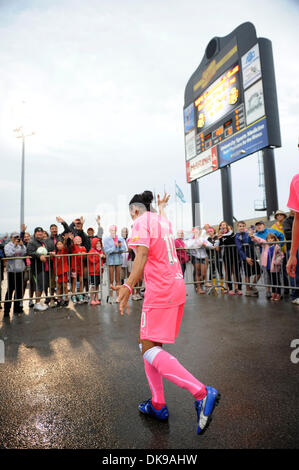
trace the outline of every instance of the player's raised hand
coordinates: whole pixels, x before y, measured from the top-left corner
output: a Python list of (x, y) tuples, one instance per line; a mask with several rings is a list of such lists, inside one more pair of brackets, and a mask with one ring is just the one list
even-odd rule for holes
[(170, 198), (170, 195), (167, 195), (165, 192), (164, 195), (162, 199), (161, 200), (159, 193), (157, 196), (157, 201), (159, 213), (161, 216), (165, 216), (165, 211), (164, 213), (165, 208), (167, 205)]
[(159, 194), (157, 195), (158, 203), (158, 207), (165, 208), (167, 205), (170, 198), (170, 195), (167, 195), (165, 192), (164, 195), (162, 199), (161, 199)]

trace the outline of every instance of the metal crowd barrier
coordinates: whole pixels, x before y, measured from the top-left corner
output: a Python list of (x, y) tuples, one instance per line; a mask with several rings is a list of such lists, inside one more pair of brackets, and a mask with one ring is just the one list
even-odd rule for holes
[[(244, 262), (239, 253), (236, 245), (228, 245), (210, 248), (205, 247), (206, 258), (197, 258), (193, 255), (200, 249), (192, 248), (177, 248), (178, 253), (181, 250), (186, 251), (189, 256), (189, 260), (183, 268), (185, 272), (184, 277), (186, 284), (194, 284), (198, 291), (205, 292), (209, 294), (214, 293), (219, 290), (223, 292), (236, 291), (242, 292), (242, 285), (255, 288), (258, 287), (265, 287), (267, 292), (271, 289), (273, 293), (277, 293), (286, 295), (291, 291), (299, 291), (299, 280), (298, 276), (294, 278), (288, 276), (286, 269), (286, 265), (288, 261), (291, 241), (265, 242), (261, 245), (256, 243), (252, 245), (248, 244), (243, 244), (243, 250), (247, 257), (252, 260), (250, 264), (245, 260)], [(263, 246), (279, 245), (284, 256), (281, 261), (277, 266), (274, 272), (261, 265), (261, 257)], [(297, 259), (299, 263), (299, 257), (297, 253)], [(250, 289), (246, 289), (246, 293)]]
[[(64, 298), (68, 296), (74, 296), (96, 294), (102, 295), (103, 279), (103, 270), (100, 254), (92, 252), (92, 253), (45, 255), (46, 262), (42, 262), (30, 256), (16, 257), (8, 257), (2, 258), (2, 262), (0, 266), (0, 278), (4, 281), (0, 283), (1, 303), (12, 302), (30, 301), (50, 298)], [(11, 265), (17, 261), (23, 261), (22, 272), (11, 271)], [(99, 274), (95, 274), (95, 269), (92, 269), (97, 256), (100, 264)], [(4, 299), (2, 297), (2, 290), (6, 290), (6, 295)], [(29, 296), (24, 295), (28, 287), (29, 292)], [(3, 269), (3, 263), (6, 263), (6, 270)], [(11, 298), (14, 292), (14, 299)], [(33, 295), (37, 293), (41, 295)]]
[[(56, 298), (67, 301), (76, 296), (84, 296), (83, 301), (89, 301), (93, 295), (104, 300), (104, 287), (108, 302), (111, 280), (109, 276), (111, 271), (109, 265), (101, 266), (100, 253), (46, 255), (47, 265), (29, 256), (4, 258), (0, 264), (0, 291), (0, 303), (31, 301)], [(286, 268), (291, 242), (284, 241), (270, 243), (266, 242), (262, 245), (279, 245), (283, 252), (284, 256), (275, 273), (261, 265), (262, 246), (257, 244), (252, 245), (244, 244), (243, 249), (252, 260), (252, 266), (242, 260), (237, 249), (236, 245), (222, 246), (211, 248), (205, 248), (206, 256), (200, 259), (195, 256), (199, 252), (197, 248), (177, 248), (177, 253), (181, 250), (186, 251), (189, 256), (189, 261), (183, 267), (185, 285), (194, 285), (198, 292), (207, 294), (237, 290), (241, 292), (243, 286), (258, 287), (264, 287), (269, 291), (286, 294), (291, 291), (299, 291), (299, 277), (292, 278), (287, 275)], [(129, 277), (131, 266), (120, 267), (116, 270), (115, 281), (122, 283)], [(17, 260), (23, 260), (24, 268), (23, 272), (11, 272), (9, 264)], [(143, 280), (134, 289), (133, 300), (141, 300), (140, 294), (145, 289)], [(91, 269), (93, 260), (89, 263), (89, 257), (99, 257), (100, 269), (98, 275)], [(58, 274), (58, 265), (63, 266), (63, 274)], [(6, 263), (6, 270), (3, 269), (3, 263)], [(2, 299), (4, 290), (7, 294)], [(29, 295), (25, 296), (27, 289)]]
[[(3, 279), (0, 283), (0, 303), (5, 303), (29, 301), (31, 303), (44, 299), (50, 301), (55, 298), (67, 301), (72, 300), (75, 296), (78, 303), (89, 302), (93, 296), (94, 298), (108, 301), (110, 294), (110, 267), (106, 264), (100, 267), (99, 274), (95, 274), (94, 269), (90, 269), (93, 263), (93, 257), (99, 257), (99, 262), (101, 266), (101, 259), (100, 254), (92, 252), (84, 253), (45, 255), (47, 263), (39, 261), (35, 258), (28, 255), (21, 257), (3, 257), (0, 266), (0, 280)], [(129, 276), (130, 270), (127, 266), (123, 267), (119, 264), (115, 270), (117, 274), (112, 282), (113, 285), (123, 283)], [(134, 287), (133, 300), (141, 300), (142, 298), (139, 293), (144, 289), (143, 281)], [(18, 272), (14, 271), (10, 271), (9, 263), (15, 263), (15, 261), (22, 261), (22, 267), (23, 271)], [(119, 255), (126, 252), (118, 252)], [(134, 298), (138, 293), (138, 299)], [(79, 295), (84, 298), (79, 299)]]

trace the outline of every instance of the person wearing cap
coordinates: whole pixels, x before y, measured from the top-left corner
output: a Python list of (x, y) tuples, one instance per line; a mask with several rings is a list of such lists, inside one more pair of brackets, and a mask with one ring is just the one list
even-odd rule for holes
[(48, 240), (44, 240), (43, 236), (44, 232), (42, 227), (36, 227), (34, 231), (34, 235), (27, 245), (27, 254), (32, 258), (31, 262), (31, 266), (32, 274), (35, 284), (36, 298), (36, 302), (33, 308), (38, 311), (42, 311), (47, 309), (49, 307), (46, 305), (41, 305), (40, 298), (43, 292), (44, 292), (47, 297), (47, 294), (49, 286), (49, 257), (42, 255), (37, 253), (38, 248), (45, 247), (49, 253), (50, 252), (50, 248)]
[[(103, 241), (103, 245), (104, 251), (106, 255), (106, 263), (109, 267), (109, 278), (110, 286), (114, 285), (114, 277), (115, 279), (116, 285), (120, 285), (120, 270), (122, 263), (122, 253), (128, 250), (126, 246), (125, 240), (117, 235), (117, 229), (116, 225), (110, 225), (109, 230), (110, 236), (106, 237)], [(108, 295), (107, 302), (110, 303), (115, 303), (115, 300), (113, 296), (113, 291), (110, 287), (109, 297)]]
[(286, 213), (280, 210), (277, 210), (274, 216), (274, 217), (276, 220), (276, 222), (270, 227), (273, 229), (277, 230), (283, 234), (284, 236), (283, 222), (287, 217)]
[(87, 230), (87, 234), (92, 244), (92, 241), (95, 237), (94, 233), (95, 233), (93, 228), (91, 227), (90, 226)]
[(10, 237), (10, 241), (5, 245), (4, 250), (5, 256), (9, 258), (17, 258), (15, 259), (11, 259), (7, 261), (7, 290), (5, 298), (6, 302), (4, 304), (4, 317), (9, 317), (9, 312), (10, 312), (12, 296), (18, 300), (14, 300), (14, 308), (13, 313), (16, 315), (24, 312), (20, 304), (21, 300), (23, 297), (23, 275), (25, 268), (24, 259), (20, 258), (25, 256), (26, 252), (26, 248), (23, 243), (18, 232), (13, 232)]

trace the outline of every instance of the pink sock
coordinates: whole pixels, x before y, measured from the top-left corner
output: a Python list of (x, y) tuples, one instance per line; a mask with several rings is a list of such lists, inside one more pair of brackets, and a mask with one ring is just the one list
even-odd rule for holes
[(165, 404), (164, 392), (163, 385), (163, 378), (155, 368), (144, 358), (144, 364), (146, 376), (152, 393), (152, 404), (155, 409), (160, 410)]
[(152, 366), (165, 378), (174, 383), (180, 387), (186, 389), (194, 396), (196, 400), (202, 400), (206, 395), (206, 390), (205, 385), (200, 382), (181, 365), (175, 357), (171, 355), (167, 352), (159, 348), (160, 350), (156, 349), (156, 354), (151, 356), (151, 355), (147, 350), (144, 356), (146, 360), (148, 356), (152, 361)]

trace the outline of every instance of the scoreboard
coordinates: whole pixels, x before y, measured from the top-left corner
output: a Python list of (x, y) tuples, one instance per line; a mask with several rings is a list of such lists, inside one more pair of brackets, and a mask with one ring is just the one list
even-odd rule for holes
[(267, 67), (262, 73), (264, 60), (265, 64), (269, 58), (265, 51), (265, 39), (257, 40), (254, 26), (250, 23), (245, 23), (239, 27), (228, 36), (224, 38), (214, 38), (208, 45), (202, 62), (187, 84), (185, 92), (184, 121), (186, 170), (188, 183), (192, 181), (267, 146), (280, 146), (280, 136), (278, 116), (278, 108), (275, 116), (273, 102), (275, 106), (276, 91), (274, 86), (275, 96), (270, 96), (269, 87), (265, 86), (267, 78)]

